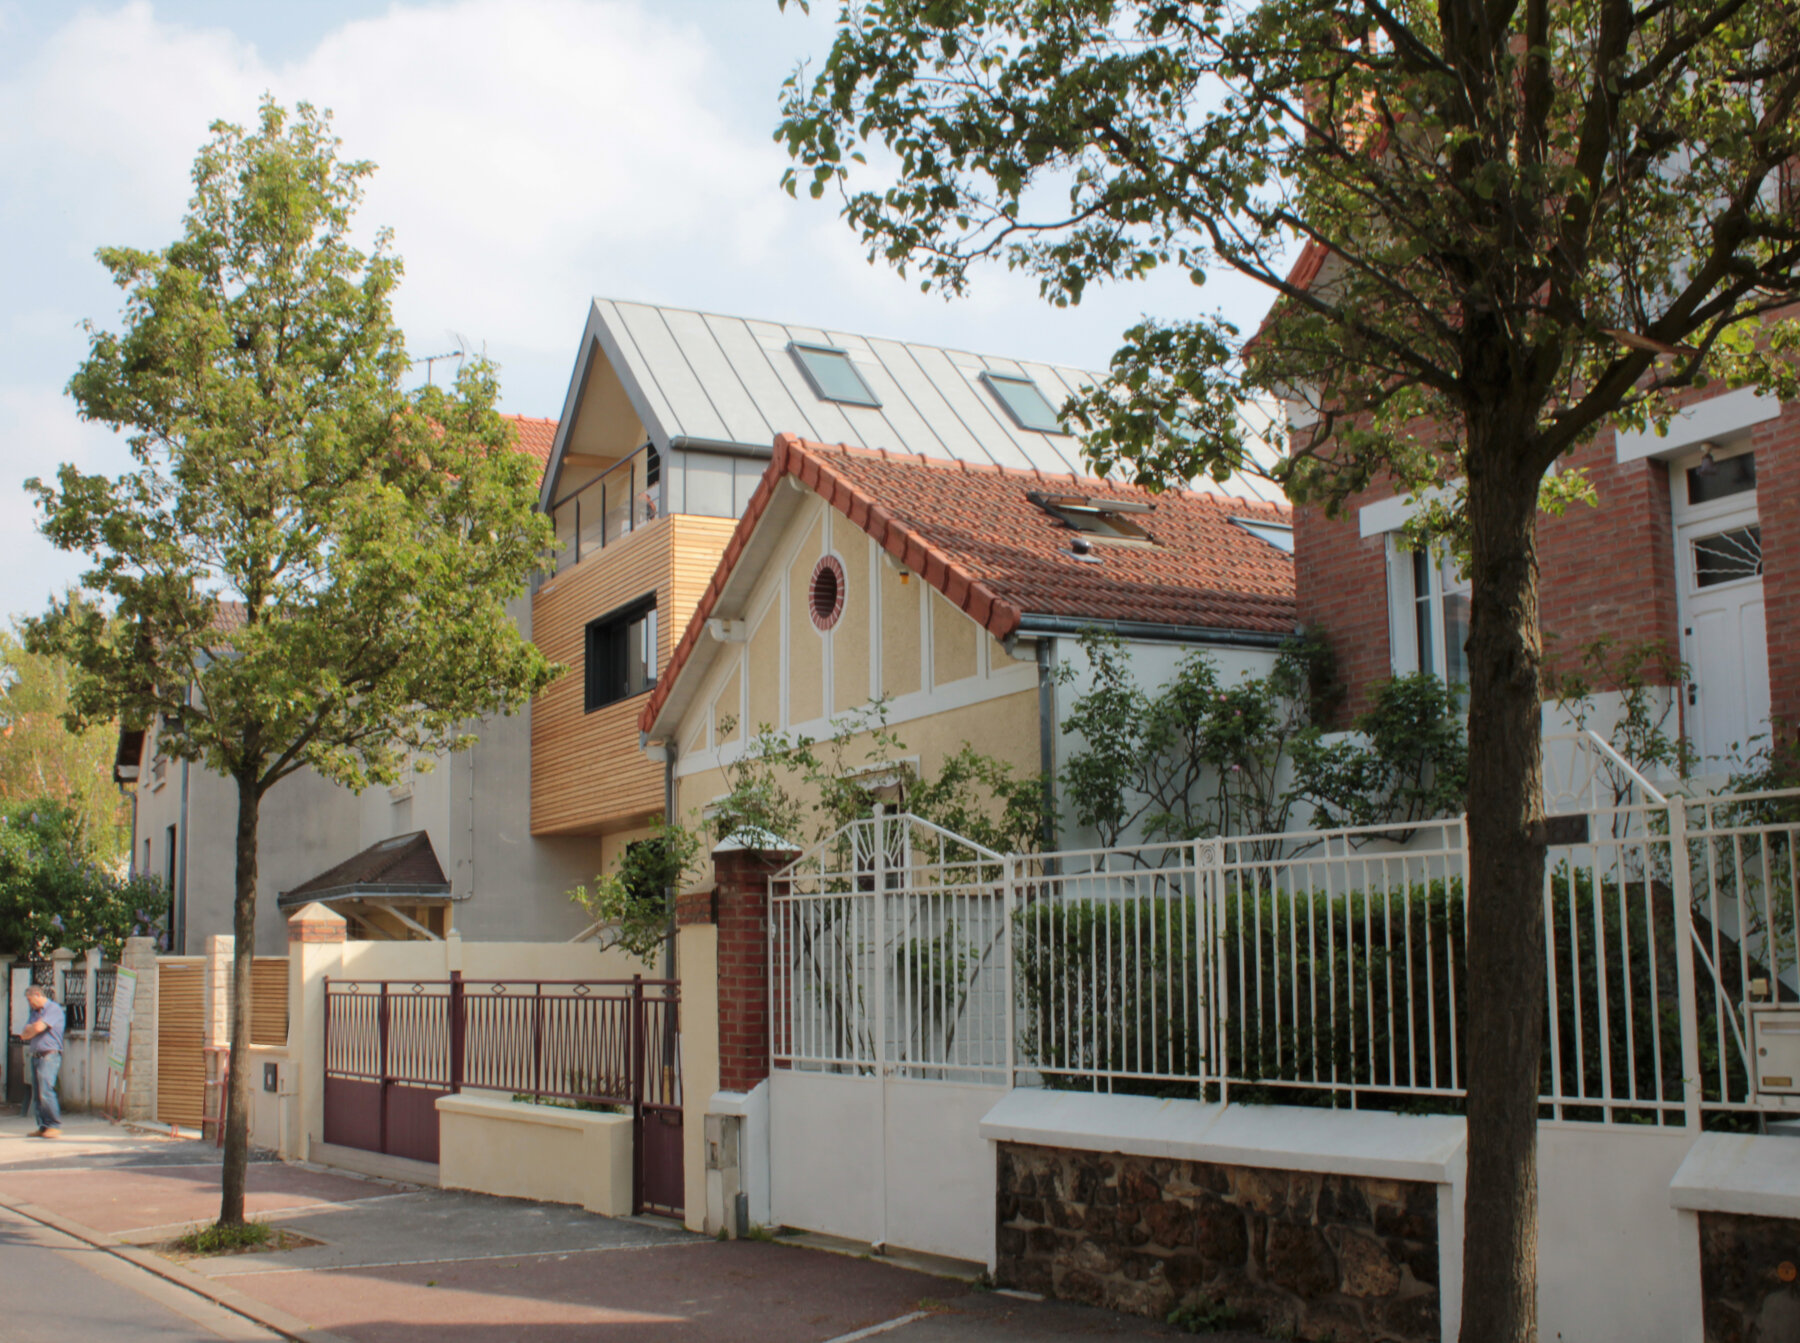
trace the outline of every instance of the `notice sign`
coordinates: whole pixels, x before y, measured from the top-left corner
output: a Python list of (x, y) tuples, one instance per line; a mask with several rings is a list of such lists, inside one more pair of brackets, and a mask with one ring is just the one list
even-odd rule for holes
[(138, 977), (136, 972), (121, 968), (116, 972), (107, 1063), (111, 1070), (122, 1074), (125, 1070), (128, 1053), (130, 1028)]

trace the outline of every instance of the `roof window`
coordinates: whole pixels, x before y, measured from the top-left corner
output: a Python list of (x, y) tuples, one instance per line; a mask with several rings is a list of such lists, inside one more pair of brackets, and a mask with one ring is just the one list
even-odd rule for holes
[(981, 378), (1021, 428), (1032, 431), (1059, 434), (1066, 433), (1057, 412), (1034, 381), (1025, 376), (991, 372), (982, 373)]
[(1289, 555), (1294, 553), (1294, 533), (1292, 525), (1245, 517), (1232, 517), (1231, 521), (1267, 544)]
[(882, 404), (852, 362), (848, 352), (838, 348), (797, 342), (790, 343), (790, 348), (817, 395), (823, 400), (878, 408)]
[(1033, 491), (1026, 498), (1070, 528), (1104, 539), (1154, 543), (1154, 538), (1138, 520), (1155, 511), (1155, 504), (1114, 498), (1056, 494)]

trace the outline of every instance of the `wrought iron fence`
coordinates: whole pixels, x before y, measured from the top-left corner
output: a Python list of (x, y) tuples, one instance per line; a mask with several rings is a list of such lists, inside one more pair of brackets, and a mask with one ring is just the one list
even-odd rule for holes
[[(1459, 1110), (1465, 1093), (1469, 871), (1462, 819), (1024, 856), (999, 856), (909, 816), (880, 816), (854, 824), (771, 880), (771, 974), (776, 1065), (829, 1071), (1336, 1106)], [(1669, 799), (1600, 751), (1575, 808), (1550, 817), (1543, 903), (1546, 990), (1541, 1114), (1552, 1121), (1699, 1125), (1703, 1116), (1752, 1109), (1746, 1005), (1760, 999), (1800, 1003), (1800, 791)]]
[(537, 1101), (557, 1100), (596, 1105), (679, 1104), (679, 1070), (672, 1067), (677, 1020), (674, 982), (639, 978), (609, 981), (467, 980), (456, 974), (445, 980), (397, 981), (326, 981), (326, 1072), (329, 1077), (452, 1092), (468, 1089), (501, 1092)]
[(773, 878), (770, 969), (774, 1058), (784, 1066), (861, 1074), (883, 1073), (943, 1080), (1000, 1079), (1010, 1070), (1010, 927), (1007, 915), (1008, 859), (916, 817), (884, 814), (853, 823)]

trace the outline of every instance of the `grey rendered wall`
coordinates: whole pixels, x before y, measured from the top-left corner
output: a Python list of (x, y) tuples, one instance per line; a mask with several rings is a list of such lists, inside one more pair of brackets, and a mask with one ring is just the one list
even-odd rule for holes
[[(566, 895), (574, 885), (591, 882), (602, 866), (602, 837), (535, 839), (530, 835), (530, 709), (510, 717), (496, 716), (473, 726), (478, 742), (466, 751), (438, 759), (397, 788), (376, 785), (358, 795), (305, 771), (279, 783), (264, 800), (259, 827), (257, 953), (284, 954), (287, 939), (277, 896), (382, 839), (420, 829), (427, 831), (457, 900), (453, 922), (466, 939), (555, 941), (572, 937), (590, 922)], [(231, 781), (198, 767), (189, 768), (187, 820), (181, 818), (182, 766), (170, 761), (160, 787), (149, 776), (155, 749), (153, 735), (145, 746), (144, 779), (137, 792), (133, 857), (140, 870), (164, 873), (167, 825), (186, 828), (186, 949), (195, 952), (210, 934), (231, 934), (237, 798)], [(529, 637), (529, 598), (520, 598), (511, 611)], [(608, 837), (606, 857), (619, 848), (618, 837)]]

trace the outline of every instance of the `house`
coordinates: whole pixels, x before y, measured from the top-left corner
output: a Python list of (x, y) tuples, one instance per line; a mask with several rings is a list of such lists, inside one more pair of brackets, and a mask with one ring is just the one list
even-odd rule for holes
[(818, 738), (830, 734), (832, 718), (884, 701), (887, 724), (912, 754), (903, 763), (927, 775), (965, 743), (1026, 773), (1055, 777), (1065, 745), (1058, 708), (1058, 668), (1079, 654), (1074, 637), (1089, 627), (1113, 631), (1133, 648), (1149, 676), (1190, 648), (1208, 650), (1228, 674), (1264, 672), (1295, 625), (1284, 505), (1177, 489), (1158, 495), (1080, 475), (814, 443), (785, 433), (639, 722), (648, 748), (671, 772), (675, 815), (691, 818), (728, 791), (725, 769), (761, 727)]
[[(1096, 375), (1069, 367), (977, 355), (900, 340), (598, 298), (593, 302), (545, 477), (542, 498), (564, 544), (557, 566), (532, 595), (532, 631), (542, 652), (572, 669), (533, 704), (531, 832), (535, 836), (598, 836), (607, 862), (676, 804), (671, 766), (638, 751), (640, 719), (698, 605), (717, 605), (709, 585), (739, 526), (765, 482), (777, 434), (883, 452), (895, 463), (922, 458), (1073, 482), (1082, 468), (1078, 443), (1059, 423), (1058, 408)], [(847, 648), (831, 664), (846, 690), (810, 707), (796, 681), (780, 692), (780, 711), (762, 698), (778, 681), (760, 681), (736, 707), (740, 726), (818, 722), (845, 704), (866, 702), (875, 683), (911, 705), (979, 704), (990, 686), (1037, 695), (1036, 666), (974, 638), (972, 624), (935, 644), (941, 664), (896, 681), (865, 653), (859, 690)], [(923, 613), (913, 639), (931, 649), (928, 604), (915, 583), (906, 596)], [(1234, 488), (1254, 501), (1279, 499), (1271, 487), (1239, 482)], [(847, 583), (873, 573), (853, 554), (845, 559)], [(818, 638), (797, 659), (825, 656)], [(860, 602), (850, 602), (845, 620), (862, 622)], [(775, 514), (788, 521), (785, 498)]]
[[(257, 953), (280, 954), (286, 947), (284, 920), (297, 900), (325, 900), (350, 920), (354, 936), (373, 939), (442, 936), (453, 924), (469, 938), (560, 940), (577, 934), (587, 921), (564, 893), (592, 877), (602, 861), (597, 843), (582, 838), (531, 839), (529, 829), (530, 711), (481, 723), (478, 743), (394, 784), (358, 795), (305, 770), (277, 784), (263, 803), (259, 836)], [(209, 935), (232, 932), (236, 798), (230, 780), (160, 753), (154, 723), (141, 732), (122, 732), (114, 777), (133, 791), (133, 870), (162, 878), (170, 894), (169, 947), (178, 953), (198, 954)], [(546, 463), (557, 423), (551, 420), (512, 416), (518, 449)], [(513, 612), (529, 634), (530, 597), (522, 594)]]
[[(1539, 519), (1541, 616), (1552, 667), (1567, 667), (1596, 639), (1610, 638), (1625, 646), (1658, 640), (1685, 664), (1689, 677), (1674, 693), (1682, 734), (1706, 766), (1721, 770), (1746, 761), (1775, 722), (1800, 722), (1800, 546), (1800, 522), (1792, 505), (1800, 493), (1800, 410), (1750, 390), (1709, 390), (1690, 399), (1665, 434), (1607, 430), (1563, 464), (1587, 472), (1598, 504)], [(1423, 670), (1454, 680), (1462, 677), (1469, 589), (1448, 558), (1408, 549), (1401, 530), (1414, 505), (1379, 484), (1358, 498), (1339, 521), (1307, 506), (1295, 509), (1295, 563), (1299, 620), (1326, 633), (1337, 654), (1351, 713), (1367, 703), (1372, 686), (1390, 675)]]
[[(449, 892), (362, 888), (335, 897), (359, 937), (441, 935), (452, 922), (468, 938), (540, 939), (576, 935), (585, 922), (566, 892), (606, 868), (670, 806), (670, 772), (640, 751), (638, 718), (762, 479), (776, 434), (1070, 479), (1080, 468), (1079, 446), (1058, 421), (1056, 408), (1095, 377), (1076, 368), (978, 355), (911, 342), (601, 298), (592, 301), (559, 420), (516, 419), (520, 448), (544, 462), (540, 501), (563, 543), (554, 565), (515, 606), (515, 617), (548, 657), (570, 668), (521, 715), (482, 724), (478, 744), (394, 786), (357, 796), (304, 773), (281, 783), (264, 804), (258, 948), (280, 950), (280, 896), (323, 882), (341, 865), (367, 866), (382, 843), (423, 831)], [(154, 730), (121, 745), (120, 778), (135, 783), (134, 866), (165, 878), (172, 893), (172, 945), (195, 950), (207, 934), (230, 931), (233, 799), (227, 782), (158, 755)], [(1239, 483), (1250, 501), (1279, 499), (1271, 487)]]
[[(1750, 760), (1780, 725), (1800, 722), (1800, 534), (1793, 503), (1800, 494), (1800, 409), (1754, 390), (1713, 386), (1687, 392), (1667, 432), (1607, 429), (1559, 463), (1558, 470), (1581, 470), (1593, 487), (1597, 504), (1539, 518), (1540, 612), (1550, 672), (1568, 671), (1597, 640), (1612, 640), (1619, 648), (1658, 644), (1687, 672), (1679, 686), (1661, 676), (1671, 719), (1705, 771), (1722, 774)], [(1410, 549), (1402, 530), (1421, 502), (1397, 496), (1391, 481), (1379, 479), (1333, 519), (1314, 506), (1294, 510), (1297, 599), (1301, 623), (1326, 634), (1346, 685), (1345, 716), (1367, 707), (1373, 687), (1388, 677), (1423, 670), (1455, 682), (1464, 678), (1469, 585), (1446, 556)], [(1331, 263), (1316, 243), (1305, 249), (1289, 277), (1296, 286), (1312, 286)], [(1607, 725), (1621, 707), (1616, 684), (1595, 695), (1596, 724)], [(1298, 404), (1288, 406), (1289, 421), (1303, 429), (1312, 411)], [(1547, 706), (1546, 727), (1556, 730), (1568, 725)]]

